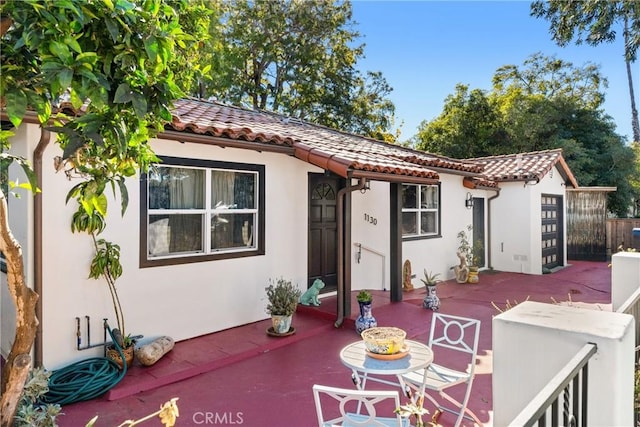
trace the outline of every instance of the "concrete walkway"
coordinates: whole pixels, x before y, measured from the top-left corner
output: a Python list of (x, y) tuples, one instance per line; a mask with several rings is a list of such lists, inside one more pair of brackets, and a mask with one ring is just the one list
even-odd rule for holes
[[(59, 426), (84, 426), (93, 416), (98, 415), (96, 426), (115, 426), (128, 419), (137, 419), (159, 409), (163, 403), (177, 396), (180, 411), (177, 426), (226, 425), (304, 427), (317, 425), (311, 387), (315, 383), (352, 388), (350, 373), (339, 361), (338, 354), (342, 347), (359, 338), (353, 326), (358, 311), (354, 293), (352, 315), (340, 328), (334, 328), (336, 297), (325, 297), (320, 308), (300, 306), (294, 318), (295, 334), (287, 337), (271, 337), (266, 334), (271, 322), (267, 320), (177, 343), (174, 349), (152, 367), (134, 366), (123, 380), (102, 398), (65, 406), (59, 420)], [(604, 310), (611, 301), (611, 272), (606, 262), (573, 261), (571, 265), (552, 274), (537, 276), (512, 273), (481, 272), (479, 285), (463, 285), (450, 281), (438, 284), (438, 295), (441, 299), (440, 312), (480, 319), (482, 323), (476, 380), (469, 406), (486, 426), (492, 425), (492, 349), (491, 319), (502, 309), (528, 299), (545, 303), (562, 302), (600, 304)], [(420, 281), (415, 279), (416, 290), (404, 293), (403, 302), (390, 303), (388, 292), (374, 291), (373, 314), (380, 326), (397, 326), (407, 331), (407, 338), (426, 342), (432, 312), (421, 307), (425, 293)], [(438, 421), (442, 426), (453, 424), (453, 417), (444, 413)], [(143, 425), (161, 425), (157, 419)]]

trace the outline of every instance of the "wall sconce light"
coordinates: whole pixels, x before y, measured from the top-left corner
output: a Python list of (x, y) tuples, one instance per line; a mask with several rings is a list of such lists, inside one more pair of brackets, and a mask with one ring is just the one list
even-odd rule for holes
[(465, 202), (465, 206), (467, 209), (471, 209), (473, 206), (473, 199), (471, 193), (468, 192), (466, 196)]
[(360, 191), (363, 195), (364, 194), (371, 189), (370, 184), (370, 180), (366, 179), (363, 188), (360, 189)]

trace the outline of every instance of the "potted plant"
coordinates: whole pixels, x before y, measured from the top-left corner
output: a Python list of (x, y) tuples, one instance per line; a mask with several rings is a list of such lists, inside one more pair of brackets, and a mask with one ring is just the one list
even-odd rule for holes
[(120, 262), (120, 246), (103, 239), (97, 239), (92, 235), (96, 252), (90, 266), (90, 272), (89, 277), (95, 279), (104, 278), (106, 282), (111, 296), (116, 319), (117, 327), (111, 331), (113, 340), (120, 347), (125, 358), (124, 364), (122, 358), (117, 348), (112, 345), (107, 346), (106, 351), (106, 355), (117, 363), (122, 369), (125, 362), (128, 368), (132, 365), (134, 357), (134, 351), (135, 343), (130, 334), (126, 333), (124, 317), (115, 282), (122, 275), (122, 266)]
[(480, 262), (482, 258), (484, 250), (483, 243), (479, 238), (474, 243), (471, 252), (471, 262), (469, 268), (469, 272), (468, 283), (479, 283), (479, 278), (478, 274)]
[(294, 286), (291, 281), (280, 278), (276, 280), (269, 279), (270, 284), (265, 288), (267, 296), (268, 302), (266, 309), (267, 313), (271, 315), (272, 321), (272, 328), (269, 330), (275, 335), (282, 335), (292, 333), (291, 323), (293, 315), (297, 308), (298, 301), (301, 295), (301, 290)]
[(458, 266), (453, 267), (457, 283), (477, 283), (479, 280), (478, 276), (479, 262), (480, 261), (484, 250), (482, 241), (478, 239), (472, 245), (471, 240), (472, 236), (471, 234), (473, 229), (472, 225), (468, 225), (465, 229), (461, 230), (457, 235), (460, 243), (459, 244), (457, 254), (460, 260), (460, 262)]
[(424, 278), (420, 280), (424, 283), (427, 291), (427, 294), (423, 300), (423, 307), (426, 309), (430, 309), (434, 311), (438, 310), (440, 306), (440, 301), (437, 295), (436, 290), (436, 285), (441, 281), (439, 278), (440, 274), (438, 273), (429, 272), (424, 268)]
[(356, 296), (359, 306), (359, 315), (356, 319), (355, 323), (356, 331), (360, 334), (365, 330), (370, 328), (377, 327), (377, 323), (376, 319), (372, 316), (372, 294), (367, 290), (361, 290)]

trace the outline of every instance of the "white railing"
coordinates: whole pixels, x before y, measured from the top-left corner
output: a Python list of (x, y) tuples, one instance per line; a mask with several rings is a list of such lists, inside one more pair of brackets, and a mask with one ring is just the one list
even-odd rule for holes
[(587, 426), (588, 370), (588, 363), (590, 359), (597, 351), (597, 345), (588, 342), (531, 401), (523, 410), (509, 425), (514, 426), (520, 426), (525, 427), (536, 426)]
[(640, 346), (640, 288), (638, 288), (629, 298), (616, 309), (616, 312), (621, 313), (625, 313), (634, 316), (635, 320), (635, 343), (636, 347)]

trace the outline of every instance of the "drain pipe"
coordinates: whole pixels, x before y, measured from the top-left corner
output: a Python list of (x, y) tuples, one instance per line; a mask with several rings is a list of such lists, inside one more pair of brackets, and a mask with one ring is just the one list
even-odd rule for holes
[(42, 171), (43, 164), (42, 159), (45, 151), (51, 140), (51, 132), (41, 128), (41, 137), (33, 153), (34, 172), (36, 176), (37, 186), (40, 192), (34, 194), (34, 253), (34, 291), (40, 296), (36, 304), (36, 315), (38, 323), (34, 345), (34, 366), (42, 366), (43, 362), (42, 311), (42, 290), (43, 286), (42, 267), (42, 262), (43, 258), (42, 251), (42, 190), (43, 186)]
[[(345, 317), (345, 303), (350, 303), (350, 299), (346, 298), (344, 271), (346, 262), (350, 262), (350, 257), (345, 259), (345, 248), (351, 246), (350, 239), (350, 232), (347, 238), (349, 239), (348, 246), (345, 237), (346, 233), (344, 231), (345, 226), (344, 209), (344, 205), (343, 198), (350, 197), (352, 192), (365, 188), (366, 182), (366, 178), (360, 178), (356, 186), (351, 186), (351, 172), (347, 173), (347, 185), (338, 191), (337, 212), (338, 223), (337, 232), (338, 246), (337, 285), (337, 318), (334, 325), (337, 328), (341, 327)], [(348, 220), (351, 221), (350, 214)]]

